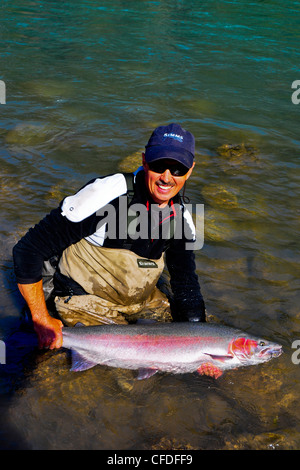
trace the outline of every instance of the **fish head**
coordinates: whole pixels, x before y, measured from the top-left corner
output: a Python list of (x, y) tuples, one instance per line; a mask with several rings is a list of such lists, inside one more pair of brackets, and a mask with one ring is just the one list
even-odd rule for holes
[(282, 352), (282, 346), (264, 339), (249, 337), (241, 336), (243, 337), (238, 337), (232, 340), (229, 346), (229, 353), (236, 357), (240, 362), (245, 363), (255, 363), (264, 362), (268, 361), (274, 357), (280, 356)]

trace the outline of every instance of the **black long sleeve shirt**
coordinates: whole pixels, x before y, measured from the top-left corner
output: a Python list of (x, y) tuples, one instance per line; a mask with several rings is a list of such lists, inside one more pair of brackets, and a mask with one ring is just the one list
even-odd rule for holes
[[(166, 263), (170, 276), (170, 281), (175, 304), (184, 317), (199, 317), (204, 320), (204, 304), (195, 267), (195, 256), (193, 251), (186, 248), (186, 243), (193, 239), (193, 228), (184, 220), (185, 231), (180, 238), (175, 238), (171, 232), (168, 237), (162, 236), (164, 225), (172, 220), (171, 224), (184, 217), (184, 207), (177, 196), (169, 204), (167, 217), (159, 222), (160, 228), (159, 235), (151, 239), (151, 222), (153, 226), (153, 213), (150, 209), (153, 202), (149, 197), (144, 181), (144, 172), (140, 171), (135, 175), (134, 194), (124, 212), (124, 204), (120, 206), (120, 197), (126, 197), (128, 186), (123, 174), (119, 174), (93, 180), (86, 185), (78, 193), (63, 200), (60, 205), (26, 233), (24, 237), (16, 244), (13, 250), (14, 266), (17, 282), (21, 284), (35, 283), (42, 279), (42, 270), (44, 261), (55, 255), (59, 255), (69, 246), (85, 238), (95, 244), (99, 244), (104, 247), (129, 249), (141, 257), (151, 259), (159, 259), (164, 251), (166, 255)], [(130, 237), (110, 236), (107, 228), (104, 224), (106, 220), (108, 205), (113, 206), (116, 216), (116, 234), (119, 234), (121, 225), (127, 217), (129, 208), (135, 208), (137, 203), (146, 207), (149, 215), (148, 237), (138, 237), (134, 239)]]

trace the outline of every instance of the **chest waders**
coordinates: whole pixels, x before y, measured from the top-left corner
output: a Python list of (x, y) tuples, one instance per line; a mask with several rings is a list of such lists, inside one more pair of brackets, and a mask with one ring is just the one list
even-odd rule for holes
[[(59, 264), (59, 270), (63, 275), (73, 279), (80, 284), (87, 294), (83, 295), (74, 295), (70, 297), (55, 297), (55, 306), (61, 319), (66, 325), (73, 326), (80, 321), (85, 325), (133, 322), (140, 318), (156, 319), (160, 321), (172, 321), (169, 302), (167, 298), (156, 286), (164, 268), (164, 255), (159, 259), (152, 260), (142, 258), (128, 249), (116, 249), (93, 245), (84, 238), (77, 243), (70, 246), (63, 252)], [(126, 174), (128, 193), (128, 207), (134, 195), (132, 174)]]

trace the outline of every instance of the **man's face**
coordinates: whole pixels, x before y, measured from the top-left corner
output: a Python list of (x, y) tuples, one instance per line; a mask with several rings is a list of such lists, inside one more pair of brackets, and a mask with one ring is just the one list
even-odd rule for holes
[(161, 207), (163, 207), (167, 205), (170, 199), (174, 197), (183, 187), (185, 182), (189, 177), (192, 172), (195, 162), (193, 165), (184, 176), (173, 176), (171, 172), (175, 165), (179, 165), (173, 160), (159, 160), (160, 164), (164, 171), (162, 172), (157, 172), (150, 169), (149, 166), (145, 160), (145, 157), (143, 153), (143, 164), (145, 175), (146, 186), (153, 200)]

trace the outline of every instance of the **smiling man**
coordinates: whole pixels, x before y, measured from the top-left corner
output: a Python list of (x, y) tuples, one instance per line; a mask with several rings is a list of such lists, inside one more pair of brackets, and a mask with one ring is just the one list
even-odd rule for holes
[[(62, 346), (62, 324), (72, 326), (79, 322), (86, 325), (106, 323), (121, 323), (134, 322), (138, 318), (154, 318), (160, 321), (205, 321), (205, 307), (195, 269), (195, 257), (193, 251), (187, 248), (187, 243), (194, 240), (195, 228), (179, 193), (190, 176), (194, 167), (195, 140), (192, 134), (175, 123), (155, 128), (143, 153), (143, 166), (132, 174), (119, 173), (94, 179), (75, 194), (64, 199), (61, 204), (34, 227), (18, 242), (13, 251), (15, 271), (19, 288), (29, 308), (40, 347), (53, 348)], [(59, 261), (53, 278), (54, 288), (51, 295), (55, 303), (55, 315), (50, 315), (44, 293), (42, 272), (44, 263), (54, 257)], [(170, 284), (172, 292), (168, 297), (156, 287), (166, 264), (170, 275)], [(147, 220), (147, 232), (139, 230), (142, 222), (134, 216), (136, 207), (142, 208)], [(179, 237), (175, 227), (184, 227)], [(110, 231), (108, 225), (113, 222), (114, 230)], [(108, 222), (107, 214), (113, 214)]]
[(143, 164), (146, 176), (146, 185), (150, 194), (154, 201), (162, 207), (168, 204), (171, 199), (180, 191), (191, 174), (195, 164), (194, 160), (195, 144), (193, 135), (176, 124), (158, 127), (152, 134), (146, 147), (146, 151), (143, 157)]

